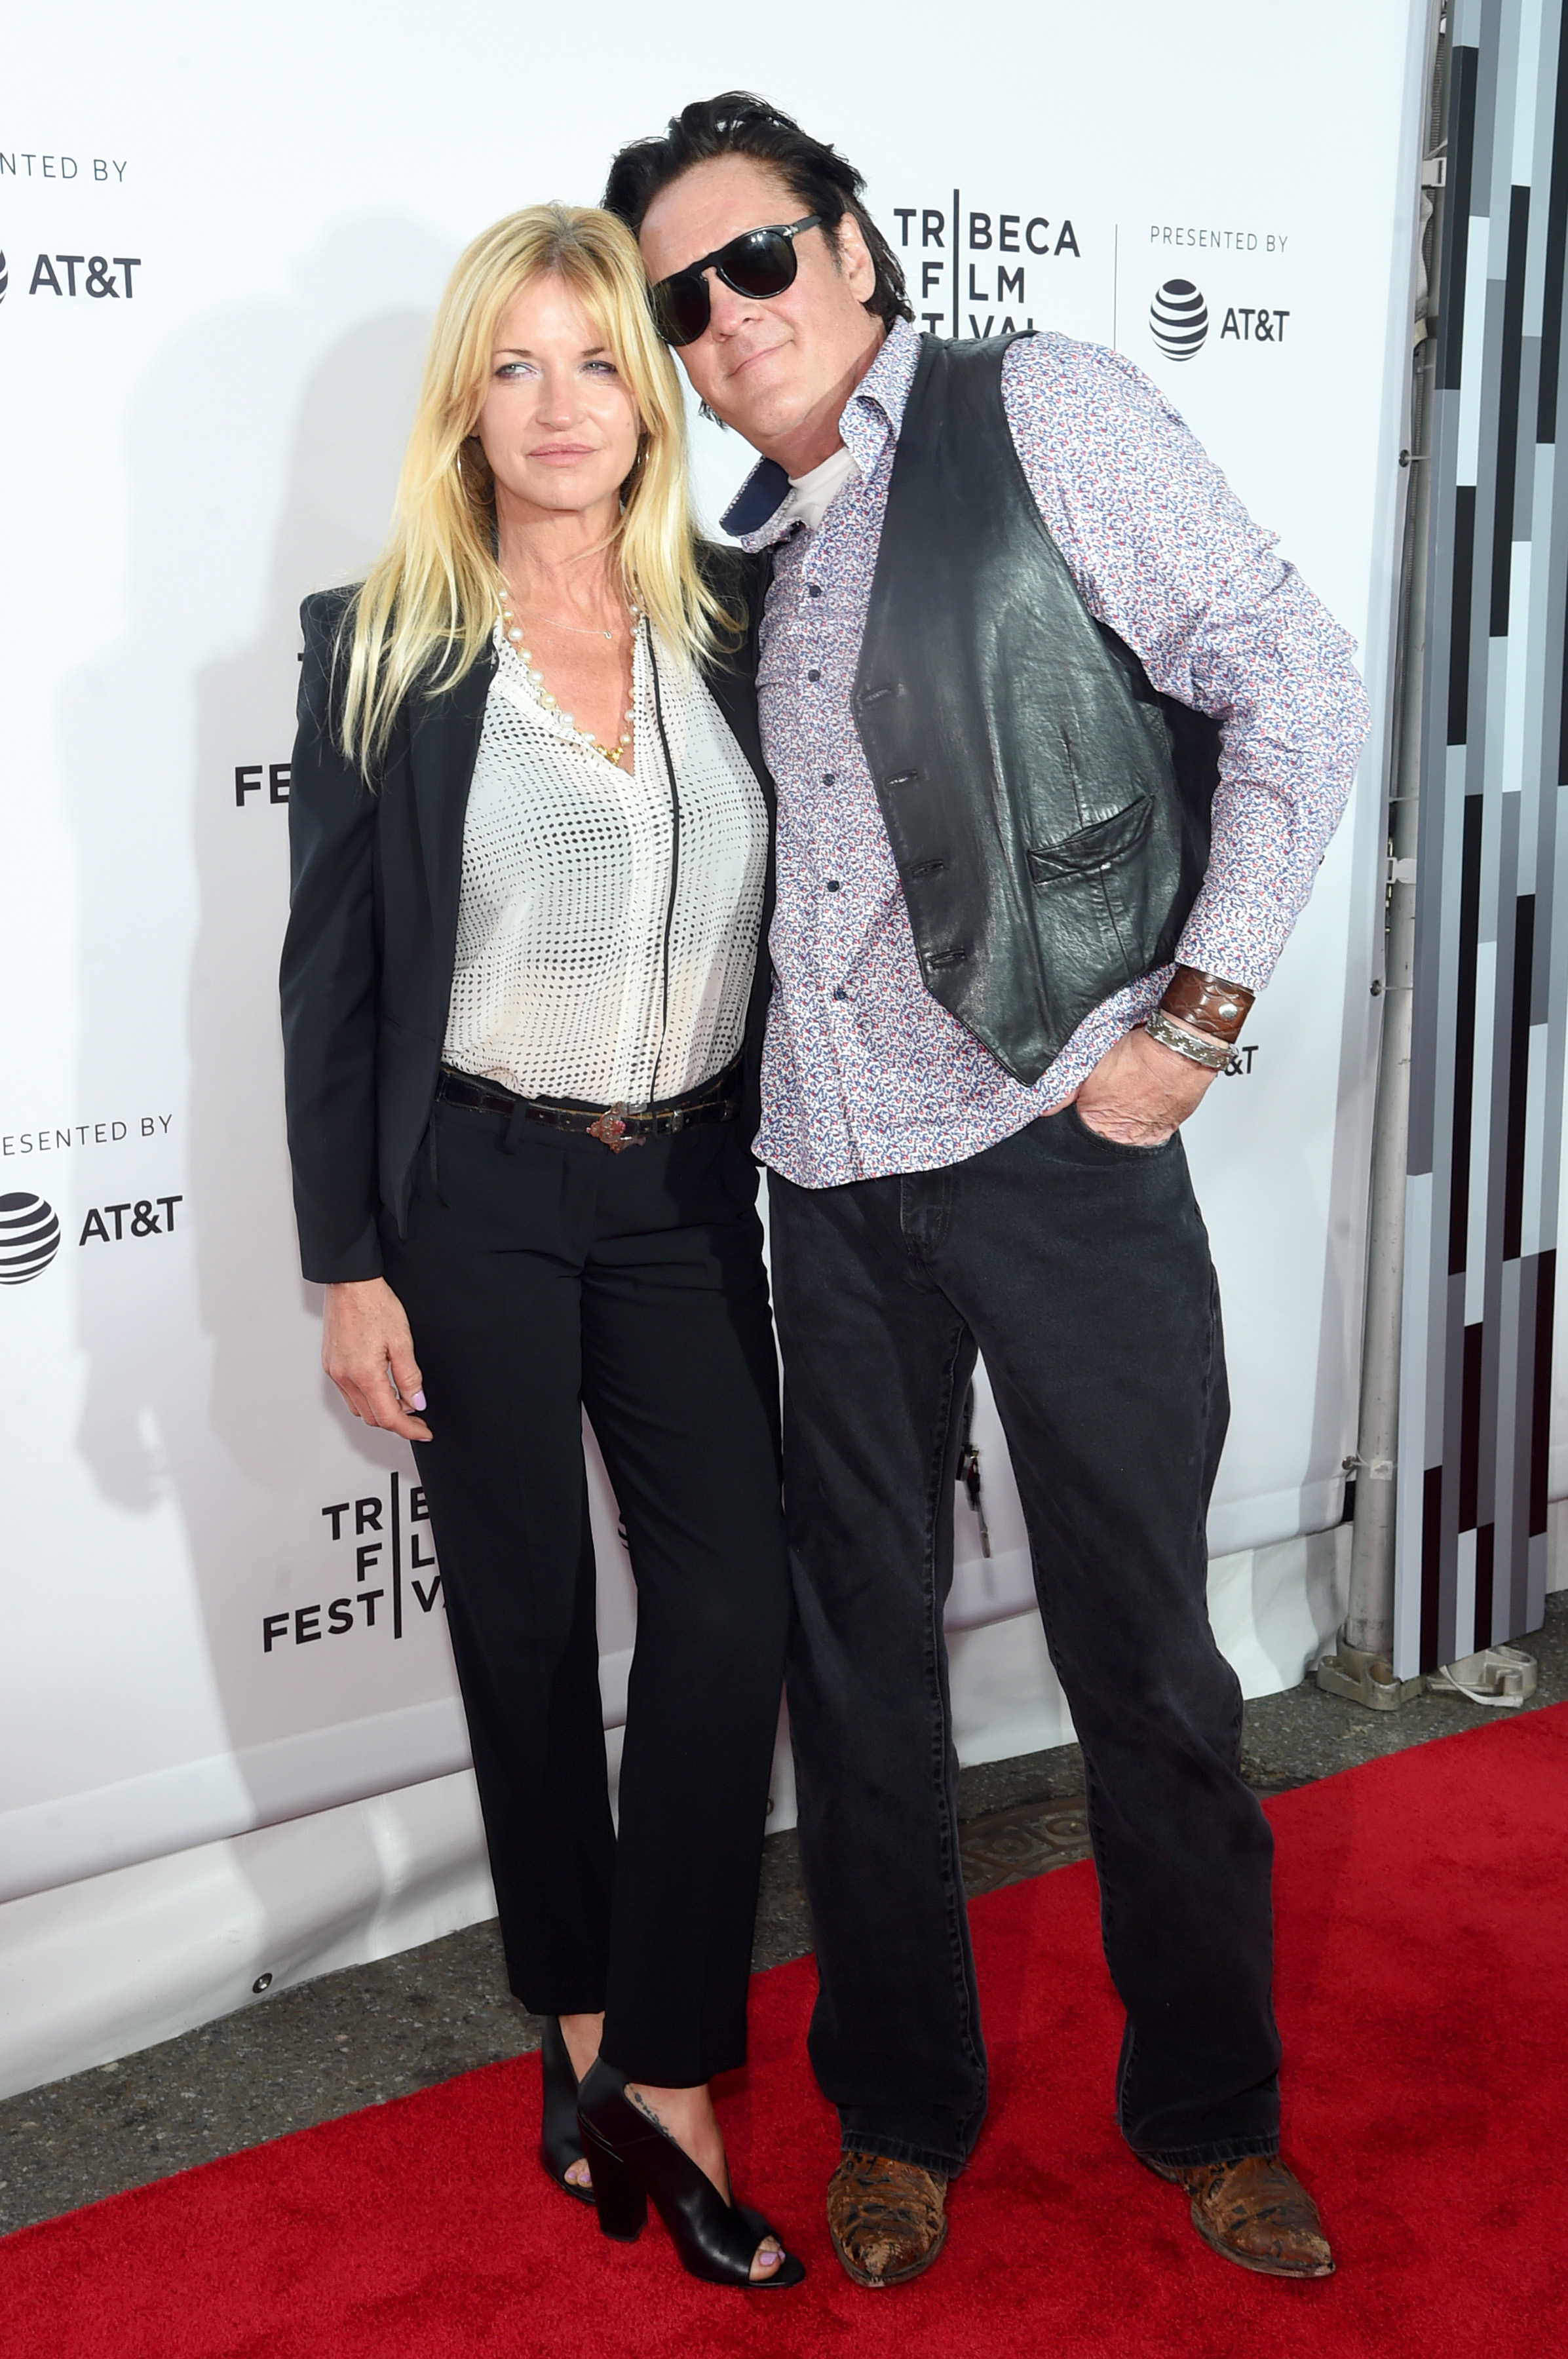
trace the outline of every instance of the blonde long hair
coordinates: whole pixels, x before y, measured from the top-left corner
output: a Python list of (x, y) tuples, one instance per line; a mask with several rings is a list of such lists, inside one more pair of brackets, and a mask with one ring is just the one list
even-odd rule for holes
[(648, 615), (664, 646), (685, 660), (735, 641), (740, 622), (702, 574), (689, 507), (684, 411), (674, 364), (653, 327), (638, 250), (626, 225), (606, 212), (551, 202), (506, 215), (470, 244), (452, 273), (438, 310), (399, 483), (394, 525), (386, 549), (351, 601), (339, 645), (341, 743), (368, 779), (383, 756), (397, 710), (418, 682), (426, 695), (452, 690), (488, 647), (503, 585), (495, 554), (495, 481), (474, 430), (489, 386), (495, 333), (503, 313), (521, 288), (544, 274), (559, 277), (579, 295), (637, 401), (643, 430), (611, 541), (626, 596)]

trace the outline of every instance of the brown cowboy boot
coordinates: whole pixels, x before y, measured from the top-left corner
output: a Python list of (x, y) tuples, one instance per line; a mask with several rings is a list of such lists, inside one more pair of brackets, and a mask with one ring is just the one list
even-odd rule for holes
[(1320, 2278), (1334, 2274), (1334, 2265), (1315, 2203), (1278, 2154), (1182, 2169), (1152, 2164), (1159, 2175), (1182, 2187), (1190, 2198), (1192, 2222), (1207, 2245), (1225, 2257), (1255, 2272), (1296, 2278)]
[(908, 2282), (930, 2266), (941, 2252), (947, 2232), (944, 2206), (947, 2180), (920, 2167), (864, 2152), (845, 2152), (828, 2186), (826, 2208), (832, 2244), (848, 2277), (860, 2287), (877, 2288)]

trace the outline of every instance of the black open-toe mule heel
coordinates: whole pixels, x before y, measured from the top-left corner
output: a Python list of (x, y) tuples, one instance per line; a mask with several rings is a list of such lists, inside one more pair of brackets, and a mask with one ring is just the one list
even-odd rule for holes
[(539, 2158), (548, 2176), (565, 2194), (584, 2204), (593, 2205), (595, 2199), (592, 2188), (576, 2185), (566, 2178), (567, 2169), (584, 2158), (577, 2114), (579, 2085), (558, 2017), (545, 2017), (541, 2052), (543, 2104)]
[(735, 2203), (725, 2203), (705, 2174), (671, 2136), (627, 2098), (624, 2078), (600, 2058), (584, 2077), (578, 2093), (578, 2117), (593, 2181), (593, 2195), (603, 2233), (621, 2242), (634, 2242), (641, 2233), (651, 2196), (688, 2273), (707, 2282), (760, 2290), (800, 2284), (806, 2274), (801, 2261), (787, 2254), (768, 2276), (753, 2280), (750, 2270), (758, 2245), (774, 2233), (759, 2214)]

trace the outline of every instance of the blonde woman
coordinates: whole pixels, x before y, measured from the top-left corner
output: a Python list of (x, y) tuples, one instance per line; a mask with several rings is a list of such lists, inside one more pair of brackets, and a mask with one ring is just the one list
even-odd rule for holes
[[(750, 1940), (790, 1600), (779, 1499), (777, 1377), (749, 1149), (761, 1024), (772, 795), (757, 740), (742, 562), (696, 542), (688, 513), (681, 398), (629, 234), (606, 212), (550, 205), (515, 213), (479, 237), (458, 263), (437, 319), (388, 549), (358, 589), (310, 597), (291, 797), (292, 905), (281, 971), (289, 1132), (304, 1274), (325, 1287), (323, 1364), (355, 1416), (411, 1440), (432, 1513), (513, 1990), (546, 2020), (544, 2165), (615, 2237), (636, 2237), (652, 2194), (690, 2270), (714, 2282), (779, 2288), (804, 2275), (757, 2215), (733, 2203), (708, 2080), (743, 2061)], [(580, 1413), (585, 1406), (616, 1489), (639, 1593), (615, 1835), (607, 1796)]]

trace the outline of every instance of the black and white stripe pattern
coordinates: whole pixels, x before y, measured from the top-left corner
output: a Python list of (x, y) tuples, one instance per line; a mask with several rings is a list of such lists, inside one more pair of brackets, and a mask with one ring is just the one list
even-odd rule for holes
[(1548, 1439), (1568, 960), (1568, 826), (1562, 816), (1568, 757), (1563, 688), (1568, 484), (1557, 464), (1568, 393), (1563, 348), (1564, 234), (1568, 222), (1568, 55), (1562, 0), (1450, 0), (1446, 179), (1437, 295), (1438, 341), (1427, 464), (1432, 467), (1401, 1382), (1396, 1670), (1407, 1677), (1537, 1627), (1543, 1617)]

